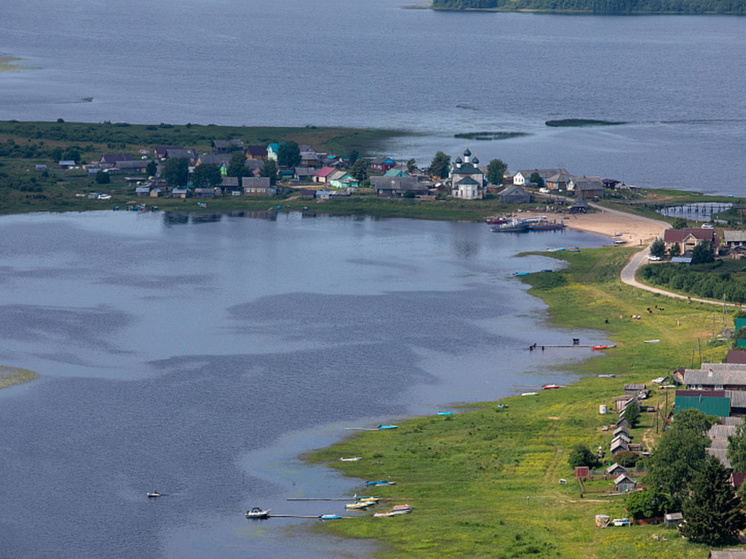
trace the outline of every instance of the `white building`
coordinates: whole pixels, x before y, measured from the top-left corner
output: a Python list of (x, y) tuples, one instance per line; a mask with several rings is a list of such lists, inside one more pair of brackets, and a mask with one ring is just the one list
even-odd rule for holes
[(476, 166), (479, 162), (475, 156), (472, 160), (472, 156), (471, 151), (467, 148), (464, 154), (464, 159), (457, 157), (451, 169), (450, 176), (453, 197), (467, 200), (482, 199), (484, 195), (484, 173)]

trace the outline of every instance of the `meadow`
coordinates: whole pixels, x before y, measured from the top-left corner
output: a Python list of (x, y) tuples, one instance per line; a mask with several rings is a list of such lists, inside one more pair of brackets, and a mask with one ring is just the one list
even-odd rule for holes
[[(325, 524), (317, 529), (352, 538), (375, 538), (382, 543), (379, 557), (499, 557), (705, 558), (708, 548), (680, 539), (675, 529), (656, 526), (596, 528), (595, 514), (606, 514), (614, 518), (626, 517), (624, 496), (611, 495), (612, 481), (593, 481), (584, 493), (567, 463), (568, 451), (578, 443), (605, 449), (604, 464), (611, 463), (608, 448), (612, 437), (610, 425), (616, 420), (612, 398), (622, 395), (625, 382), (650, 384), (653, 378), (667, 375), (678, 366), (698, 366), (700, 360), (722, 361), (728, 345), (711, 339), (713, 320), (722, 320), (722, 310), (715, 306), (678, 301), (632, 288), (619, 282), (619, 271), (634, 250), (601, 248), (574, 253), (552, 253), (569, 264), (565, 271), (524, 276), (534, 294), (549, 304), (549, 321), (556, 326), (603, 329), (616, 346), (572, 368), (579, 381), (559, 389), (540, 391), (536, 396), (516, 396), (464, 407), (451, 416), (436, 416), (402, 420), (397, 430), (361, 433), (306, 457), (309, 461), (326, 464), (360, 480), (375, 479), (395, 479), (397, 486), (378, 487), (368, 493), (391, 499), (377, 507), (406, 503), (414, 506), (412, 514), (391, 518), (371, 518), (369, 513), (358, 519)], [(664, 425), (666, 406), (673, 404), (673, 395), (655, 386), (647, 405), (655, 406), (659, 413), (643, 413), (640, 425), (631, 432), (633, 440), (651, 450)], [(360, 462), (339, 462), (339, 456), (361, 456)], [(611, 414), (600, 415), (600, 404), (608, 404)], [(643, 343), (656, 338), (660, 343)]]

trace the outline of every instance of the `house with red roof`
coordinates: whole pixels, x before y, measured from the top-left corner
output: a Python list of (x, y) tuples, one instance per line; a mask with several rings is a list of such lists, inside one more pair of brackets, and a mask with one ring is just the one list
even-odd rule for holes
[(325, 166), (320, 169), (314, 173), (313, 177), (313, 181), (315, 182), (324, 184), (328, 182), (330, 175), (337, 170), (335, 167)]
[(675, 244), (679, 245), (681, 255), (691, 254), (691, 251), (698, 245), (704, 242), (711, 242), (716, 255), (719, 247), (719, 240), (715, 235), (714, 229), (688, 228), (683, 229), (668, 229), (664, 231), (663, 240), (666, 246), (667, 252)]

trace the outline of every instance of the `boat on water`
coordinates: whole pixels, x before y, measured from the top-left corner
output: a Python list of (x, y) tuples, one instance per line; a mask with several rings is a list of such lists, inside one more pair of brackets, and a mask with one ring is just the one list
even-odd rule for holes
[(490, 225), (500, 225), (506, 223), (511, 219), (505, 216), (500, 216), (498, 217), (490, 217), (485, 219), (485, 222)]
[(491, 227), (490, 230), (491, 232), (512, 233), (520, 233), (529, 231), (529, 224), (521, 220), (512, 220), (505, 223)]
[(153, 492), (148, 492), (147, 495), (148, 498), (157, 498), (161, 496), (161, 494), (156, 491), (151, 491)]
[(262, 509), (259, 507), (253, 507), (252, 509), (246, 512), (245, 517), (248, 519), (264, 519), (269, 518), (271, 509)]
[(411, 513), (412, 509), (411, 505), (406, 504), (404, 505), (399, 505), (395, 506), (389, 511), (374, 514), (375, 517), (388, 517), (405, 514)]

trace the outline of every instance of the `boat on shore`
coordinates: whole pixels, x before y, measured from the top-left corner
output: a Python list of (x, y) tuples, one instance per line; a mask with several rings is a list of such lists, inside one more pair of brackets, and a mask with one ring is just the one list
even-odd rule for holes
[(271, 509), (262, 509), (259, 507), (253, 507), (252, 509), (246, 512), (245, 517), (248, 519), (264, 519), (269, 518)]
[(404, 505), (400, 505), (394, 506), (391, 510), (384, 512), (376, 513), (372, 516), (376, 517), (388, 517), (405, 514), (411, 513), (412, 509), (411, 505), (406, 504)]
[(361, 500), (354, 503), (349, 503), (344, 506), (348, 510), (364, 510), (371, 506), (377, 504), (377, 501), (369, 500)]

